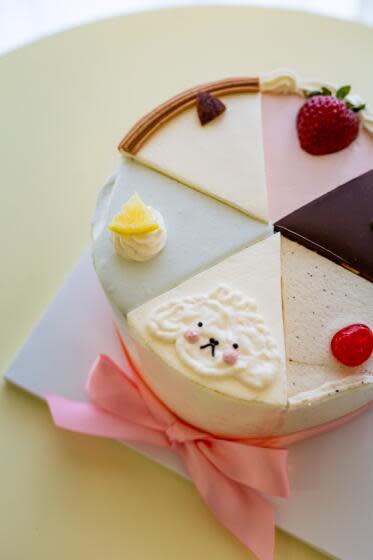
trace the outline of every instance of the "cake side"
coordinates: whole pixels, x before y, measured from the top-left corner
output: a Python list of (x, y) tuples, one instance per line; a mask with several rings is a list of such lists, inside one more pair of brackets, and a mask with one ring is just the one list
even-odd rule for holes
[(182, 420), (206, 432), (224, 437), (239, 438), (246, 437), (250, 434), (264, 436), (270, 435), (280, 430), (283, 423), (282, 414), (283, 410), (286, 405), (280, 406), (276, 403), (264, 403), (259, 401), (236, 398), (206, 386), (191, 377), (181, 376), (179, 370), (165, 363), (156, 352), (134, 333), (121, 313), (113, 309), (117, 327), (135, 365), (140, 372), (143, 379), (160, 400)]

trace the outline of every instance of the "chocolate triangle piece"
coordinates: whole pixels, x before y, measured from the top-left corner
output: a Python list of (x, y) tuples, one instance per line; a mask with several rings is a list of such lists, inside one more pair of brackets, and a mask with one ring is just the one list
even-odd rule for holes
[(207, 92), (201, 91), (197, 93), (197, 110), (200, 122), (202, 126), (213, 120), (226, 110), (226, 107), (222, 101), (216, 97)]
[(345, 267), (373, 281), (373, 170), (372, 170), (340, 186), (291, 213), (275, 223), (274, 228), (285, 236)]

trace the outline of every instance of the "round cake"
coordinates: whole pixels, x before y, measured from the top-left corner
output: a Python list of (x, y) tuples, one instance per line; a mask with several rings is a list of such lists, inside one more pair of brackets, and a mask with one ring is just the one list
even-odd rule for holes
[(180, 419), (207, 432), (227, 437), (250, 437), (293, 433), (334, 420), (373, 400), (373, 118), (350, 86), (302, 81), (291, 72), (280, 71), (260, 78), (230, 78), (194, 87), (170, 99), (136, 123), (119, 145), (120, 157), (117, 168), (99, 194), (92, 229), (94, 266), (113, 312), (121, 336), (134, 363), (147, 385)]

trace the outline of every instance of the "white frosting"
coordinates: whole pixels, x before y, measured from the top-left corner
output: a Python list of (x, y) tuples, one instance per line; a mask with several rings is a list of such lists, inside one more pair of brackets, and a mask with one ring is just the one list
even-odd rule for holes
[[(261, 435), (269, 435), (275, 432), (281, 422), (282, 412), (285, 406), (286, 391), (281, 403), (274, 404), (262, 398), (263, 393), (256, 394), (256, 398), (246, 399), (242, 393), (242, 398), (234, 398), (221, 387), (222, 383), (231, 383), (236, 382), (240, 388), (249, 391), (248, 387), (238, 383), (233, 379), (220, 379), (220, 388), (211, 388), (201, 381), (209, 378), (200, 376), (196, 377), (193, 371), (191, 376), (181, 374), (180, 369), (171, 366), (163, 360), (159, 353), (145, 344), (140, 338), (131, 335), (128, 329), (128, 325), (120, 311), (115, 310), (116, 323), (134, 362), (147, 384), (160, 399), (184, 421), (199, 428), (204, 431), (225, 437), (246, 437), (250, 434)], [(163, 342), (164, 346), (171, 348), (171, 344)]]
[[(279, 410), (286, 406), (287, 398), (281, 295), (280, 235), (276, 234), (228, 258), (128, 313), (127, 318), (133, 334), (157, 355), (164, 365), (164, 372), (169, 366), (175, 375), (187, 377), (193, 386), (198, 384), (203, 392), (219, 393), (255, 404), (257, 409), (263, 406), (263, 414), (271, 416), (271, 424)], [(181, 401), (185, 403), (192, 397), (187, 392), (181, 397), (171, 394), (167, 384), (167, 373), (159, 380), (158, 393), (179, 414), (183, 416)], [(213, 357), (209, 338), (219, 341)], [(223, 281), (229, 289), (220, 287)], [(152, 378), (148, 381), (153, 388)], [(198, 340), (194, 339), (197, 330)], [(199, 322), (203, 323), (202, 327), (198, 327)]]
[[(289, 397), (289, 406), (277, 432), (281, 434), (290, 433), (302, 430), (334, 420), (347, 414), (359, 408), (373, 399), (373, 376), (365, 376), (363, 380), (358, 376), (352, 374), (341, 380), (333, 382), (325, 382), (315, 389), (293, 395)], [(307, 375), (308, 368), (300, 368), (296, 366), (298, 376)], [(323, 379), (328, 379), (325, 375)]]
[(284, 71), (279, 70), (271, 73), (267, 74), (260, 78), (260, 89), (262, 92), (278, 94), (296, 94), (303, 95), (303, 91), (299, 84), (299, 79), (293, 72), (284, 70)]
[[(306, 93), (326, 86), (334, 95), (338, 89), (335, 84), (318, 81), (306, 81), (302, 80), (293, 72), (289, 70), (276, 70), (261, 77), (260, 82), (260, 88), (263, 93), (268, 93), (289, 95), (293, 94), (303, 96)], [(361, 121), (364, 128), (373, 135), (373, 115), (365, 109), (357, 113)], [(349, 94), (345, 99), (357, 105), (363, 103), (362, 99), (357, 94)]]
[(363, 381), (359, 376), (358, 380), (356, 375), (353, 374), (346, 377), (342, 380), (335, 380), (326, 382), (314, 389), (310, 389), (309, 391), (301, 392), (289, 397), (289, 402), (290, 406), (300, 405), (308, 405), (332, 394), (337, 393), (363, 385), (373, 385), (373, 375), (365, 375)]
[(117, 254), (126, 259), (141, 262), (147, 261), (159, 253), (165, 246), (167, 239), (167, 233), (164, 221), (162, 215), (156, 210), (150, 207), (149, 207), (159, 227), (158, 229), (147, 233), (128, 236), (130, 235), (122, 235), (112, 231), (110, 232), (112, 241)]
[(252, 217), (264, 221), (268, 221), (268, 210), (262, 135), (261, 95), (256, 93), (224, 95), (225, 113), (202, 128), (194, 105), (162, 125), (154, 135), (150, 136), (135, 156), (138, 160), (192, 187), (247, 213)]
[[(197, 374), (215, 377), (227, 377), (234, 376), (243, 383), (254, 389), (260, 390), (272, 384), (280, 368), (281, 359), (275, 341), (271, 336), (264, 322), (263, 317), (259, 314), (254, 300), (246, 297), (239, 291), (221, 285), (216, 289), (206, 294), (167, 301), (153, 311), (148, 320), (148, 328), (151, 334), (160, 339), (174, 344), (178, 357)], [(233, 348), (233, 344), (238, 344), (237, 353), (238, 359), (232, 365), (224, 360), (224, 352)], [(198, 340), (189, 343), (184, 334), (193, 327), (199, 330)], [(218, 341), (218, 345), (209, 346), (211, 338)]]

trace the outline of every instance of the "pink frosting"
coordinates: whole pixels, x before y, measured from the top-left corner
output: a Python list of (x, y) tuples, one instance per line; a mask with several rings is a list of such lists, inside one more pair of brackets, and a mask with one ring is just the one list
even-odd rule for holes
[(192, 343), (196, 343), (199, 339), (199, 332), (196, 330), (198, 329), (190, 328), (184, 332), (184, 337), (188, 342)]
[(238, 352), (232, 349), (228, 349), (223, 352), (223, 361), (229, 365), (233, 365), (237, 362), (238, 356)]
[(269, 203), (269, 212), (271, 221), (275, 221), (294, 210), (338, 186), (373, 168), (373, 139), (366, 131), (360, 130), (358, 138), (347, 148), (337, 153), (323, 156), (313, 156), (305, 152), (300, 148), (296, 131), (296, 115), (304, 101), (297, 95), (281, 95), (263, 94), (262, 99), (262, 108), (265, 163)]

